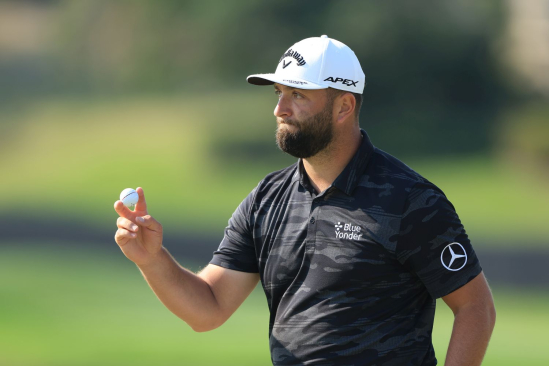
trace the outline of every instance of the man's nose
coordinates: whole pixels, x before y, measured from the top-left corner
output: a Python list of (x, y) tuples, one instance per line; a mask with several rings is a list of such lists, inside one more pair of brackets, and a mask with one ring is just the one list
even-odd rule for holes
[(281, 96), (279, 99), (277, 104), (274, 110), (274, 115), (279, 118), (286, 118), (291, 116), (292, 114), (291, 108), (290, 106), (290, 102), (287, 97)]

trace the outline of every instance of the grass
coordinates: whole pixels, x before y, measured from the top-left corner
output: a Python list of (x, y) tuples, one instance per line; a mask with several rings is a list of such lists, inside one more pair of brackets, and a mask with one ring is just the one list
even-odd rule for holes
[(136, 267), (119, 253), (112, 257), (104, 253), (76, 250), (44, 243), (38, 247), (28, 243), (20, 243), (17, 247), (1, 248), (0, 273), (11, 281), (2, 281), (0, 288), (2, 299), (0, 307), (0, 343), (3, 349), (0, 353), (0, 365), (151, 365), (187, 364), (192, 365), (268, 365), (270, 360), (268, 348), (268, 320), (265, 297), (256, 292), (246, 303), (223, 327), (208, 333), (196, 333), (162, 306), (145, 282)]
[[(4, 116), (2, 130), (4, 137), (0, 145), (0, 171), (7, 172), (0, 181), (0, 214), (12, 216), (46, 216), (85, 221), (91, 229), (112, 227), (116, 216), (111, 206), (121, 190), (128, 187), (144, 186), (151, 213), (163, 223), (167, 230), (205, 232), (220, 238), (228, 219), (238, 204), (267, 173), (287, 166), (296, 160), (277, 151), (274, 142), (274, 118), (271, 113), (276, 98), (268, 91), (256, 93), (237, 93), (219, 92), (208, 95), (175, 95), (171, 97), (129, 97), (112, 100), (81, 100), (61, 99), (41, 100), (29, 105), (23, 113)], [(522, 246), (546, 245), (545, 220), (549, 198), (546, 183), (524, 174), (518, 174), (486, 157), (416, 160), (399, 157), (444, 190), (455, 205), (474, 243), (482, 245), (513, 245), (519, 240)]]
[[(268, 345), (268, 311), (263, 293), (257, 289), (225, 325), (211, 332), (196, 333), (168, 311), (155, 297), (134, 265), (118, 251), (94, 251), (92, 242), (87, 250), (57, 243), (40, 242), (32, 243), (7, 243), (0, 247), (0, 276), (4, 279), (0, 284), (0, 346), (0, 365), (18, 366), (149, 365), (270, 365)], [(549, 293), (495, 289), (494, 294), (498, 315), (497, 325), (483, 366), (528, 365), (548, 365), (549, 361), (544, 324), (549, 324)], [(451, 330), (452, 315), (449, 309), (439, 300), (433, 336), (437, 357), (442, 365)]]

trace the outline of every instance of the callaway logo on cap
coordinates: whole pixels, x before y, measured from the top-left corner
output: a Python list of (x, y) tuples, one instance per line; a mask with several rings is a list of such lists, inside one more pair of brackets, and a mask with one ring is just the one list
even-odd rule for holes
[(257, 74), (248, 76), (247, 81), (252, 84), (259, 85), (271, 85), (275, 83), (302, 89), (324, 89), (329, 87), (354, 93), (362, 94), (365, 84), (365, 75), (355, 54), (348, 46), (336, 40), (328, 38), (325, 34), (320, 37), (308, 38), (296, 43), (284, 53), (279, 61), (275, 74)]

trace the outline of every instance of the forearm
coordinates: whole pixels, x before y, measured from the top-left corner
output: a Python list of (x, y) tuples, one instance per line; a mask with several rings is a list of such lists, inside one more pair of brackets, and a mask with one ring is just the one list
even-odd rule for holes
[(495, 313), (491, 307), (487, 307), (483, 305), (477, 306), (476, 305), (461, 309), (455, 316), (453, 328), (446, 358), (445, 366), (468, 366), (481, 365), (484, 356), (495, 324)]
[(155, 261), (147, 266), (140, 266), (139, 268), (151, 288), (163, 304), (172, 312), (187, 323), (196, 331), (205, 331), (213, 329), (220, 325), (219, 312), (219, 307), (213, 292), (208, 284), (202, 278), (180, 266), (164, 247), (162, 249)]

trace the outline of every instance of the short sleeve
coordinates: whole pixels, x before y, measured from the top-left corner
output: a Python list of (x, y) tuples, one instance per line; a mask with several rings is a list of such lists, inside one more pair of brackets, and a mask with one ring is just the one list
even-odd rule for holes
[(213, 253), (213, 257), (209, 264), (217, 265), (229, 269), (243, 272), (258, 273), (258, 268), (253, 238), (252, 223), (250, 222), (253, 203), (256, 193), (257, 187), (243, 200), (231, 217), (225, 230), (224, 237), (220, 244), (219, 248)]
[(433, 298), (440, 298), (458, 289), (476, 277), (482, 270), (480, 264), (462, 224), (453, 206), (439, 189), (432, 185), (418, 183), (412, 189), (408, 197), (401, 222), (396, 252), (397, 258), (410, 272), (417, 275)]

